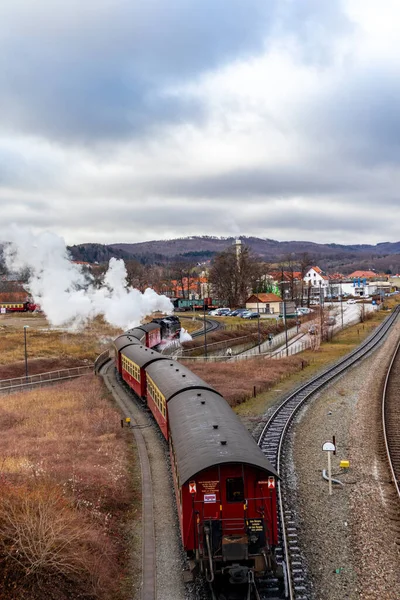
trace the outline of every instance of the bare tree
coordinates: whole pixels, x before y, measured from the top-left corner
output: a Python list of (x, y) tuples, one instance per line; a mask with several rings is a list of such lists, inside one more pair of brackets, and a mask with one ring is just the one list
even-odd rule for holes
[[(305, 286), (304, 277), (312, 263), (311, 262), (312, 260), (308, 252), (303, 252), (299, 257), (299, 267), (301, 278), (301, 306), (303, 306), (304, 290), (304, 284)], [(310, 291), (308, 288), (308, 306), (309, 304), (309, 295)]]
[(142, 291), (146, 288), (145, 275), (145, 267), (141, 263), (136, 260), (130, 260), (125, 262), (127, 273), (127, 281), (130, 286)]
[(209, 280), (219, 299), (224, 301), (231, 307), (243, 305), (252, 289), (256, 288), (257, 282), (261, 276), (260, 262), (247, 246), (243, 246), (237, 255), (236, 248), (232, 247), (218, 255), (214, 260), (209, 275)]
[(170, 271), (172, 278), (177, 280), (178, 284), (178, 288), (182, 289), (182, 297), (189, 299), (190, 295), (191, 276), (194, 268), (194, 263), (190, 261), (179, 260), (171, 265)]

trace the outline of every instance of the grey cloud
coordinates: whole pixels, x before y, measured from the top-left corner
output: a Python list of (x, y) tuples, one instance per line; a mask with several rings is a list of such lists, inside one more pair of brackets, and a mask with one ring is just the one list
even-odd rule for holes
[[(289, 0), (284, 6), (277, 0), (208, 0), (140, 1), (106, 0), (60, 3), (56, 7), (48, 0), (38, 0), (30, 12), (24, 1), (6, 0), (2, 10), (2, 31), (0, 38), (0, 128), (21, 130), (53, 139), (88, 144), (92, 141), (138, 135), (163, 123), (189, 120), (195, 122), (202, 118), (202, 107), (193, 100), (169, 96), (166, 91), (169, 86), (191, 80), (204, 71), (208, 71), (235, 58), (253, 55), (261, 51), (267, 40), (288, 32), (297, 37), (301, 46), (312, 42), (314, 48), (322, 44), (315, 32), (324, 32), (324, 46), (338, 34), (337, 22), (343, 20), (340, 2), (328, 2), (329, 8), (323, 8), (311, 0), (304, 0), (300, 11), (298, 0)], [(328, 19), (332, 23), (330, 31), (326, 26)]]
[(358, 165), (367, 168), (398, 164), (400, 156), (400, 84), (396, 71), (382, 64), (380, 69), (373, 68), (360, 70), (353, 72), (349, 69), (342, 74), (342, 78), (327, 90), (324, 90), (299, 113), (298, 118), (299, 129), (315, 143), (319, 142), (323, 149), (326, 144), (345, 160), (352, 163), (354, 169)]
[(304, 164), (298, 163), (280, 167), (259, 167), (234, 170), (211, 176), (165, 179), (160, 180), (154, 188), (157, 193), (170, 196), (181, 197), (235, 199), (251, 196), (269, 197), (301, 195), (320, 196), (350, 192), (356, 192), (360, 187), (361, 178), (365, 179), (371, 177), (367, 173), (359, 174), (354, 170), (342, 168), (339, 178), (340, 165), (336, 164), (336, 170), (332, 163), (316, 162), (312, 164)]

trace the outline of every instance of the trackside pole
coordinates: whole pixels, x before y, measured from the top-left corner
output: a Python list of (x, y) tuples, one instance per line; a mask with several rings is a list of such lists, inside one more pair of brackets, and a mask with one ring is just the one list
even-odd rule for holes
[(328, 473), (329, 491), (329, 495), (332, 495), (332, 486), (331, 467), (331, 453), (332, 452), (328, 451)]
[(331, 453), (336, 451), (335, 445), (331, 442), (327, 442), (323, 444), (322, 450), (327, 452), (328, 454), (328, 475), (329, 491), (329, 495), (332, 495), (332, 485), (331, 464)]

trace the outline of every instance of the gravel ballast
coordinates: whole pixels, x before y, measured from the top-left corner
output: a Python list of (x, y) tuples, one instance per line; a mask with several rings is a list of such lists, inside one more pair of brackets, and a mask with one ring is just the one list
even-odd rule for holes
[[(383, 379), (400, 332), (400, 324), (397, 324), (386, 340), (372, 355), (321, 393), (300, 413), (292, 433), (291, 450), (288, 457), (289, 475), (287, 483), (295, 503), (302, 549), (308, 566), (313, 598), (319, 600), (366, 599), (393, 600), (400, 597), (399, 533), (398, 528), (400, 513), (383, 451), (380, 409)], [(322, 469), (327, 469), (327, 454), (321, 450), (323, 443), (331, 440), (336, 437), (337, 453), (332, 459), (333, 476), (343, 482), (343, 486), (333, 485), (333, 496), (328, 496), (328, 482), (322, 478)], [(349, 470), (339, 469), (340, 460), (350, 460)]]

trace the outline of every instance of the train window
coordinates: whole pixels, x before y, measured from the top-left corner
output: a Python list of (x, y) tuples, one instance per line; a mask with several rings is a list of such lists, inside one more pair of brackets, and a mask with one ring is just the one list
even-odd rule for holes
[(228, 502), (244, 502), (244, 482), (242, 477), (237, 477), (235, 478), (228, 478), (226, 481), (226, 496)]

